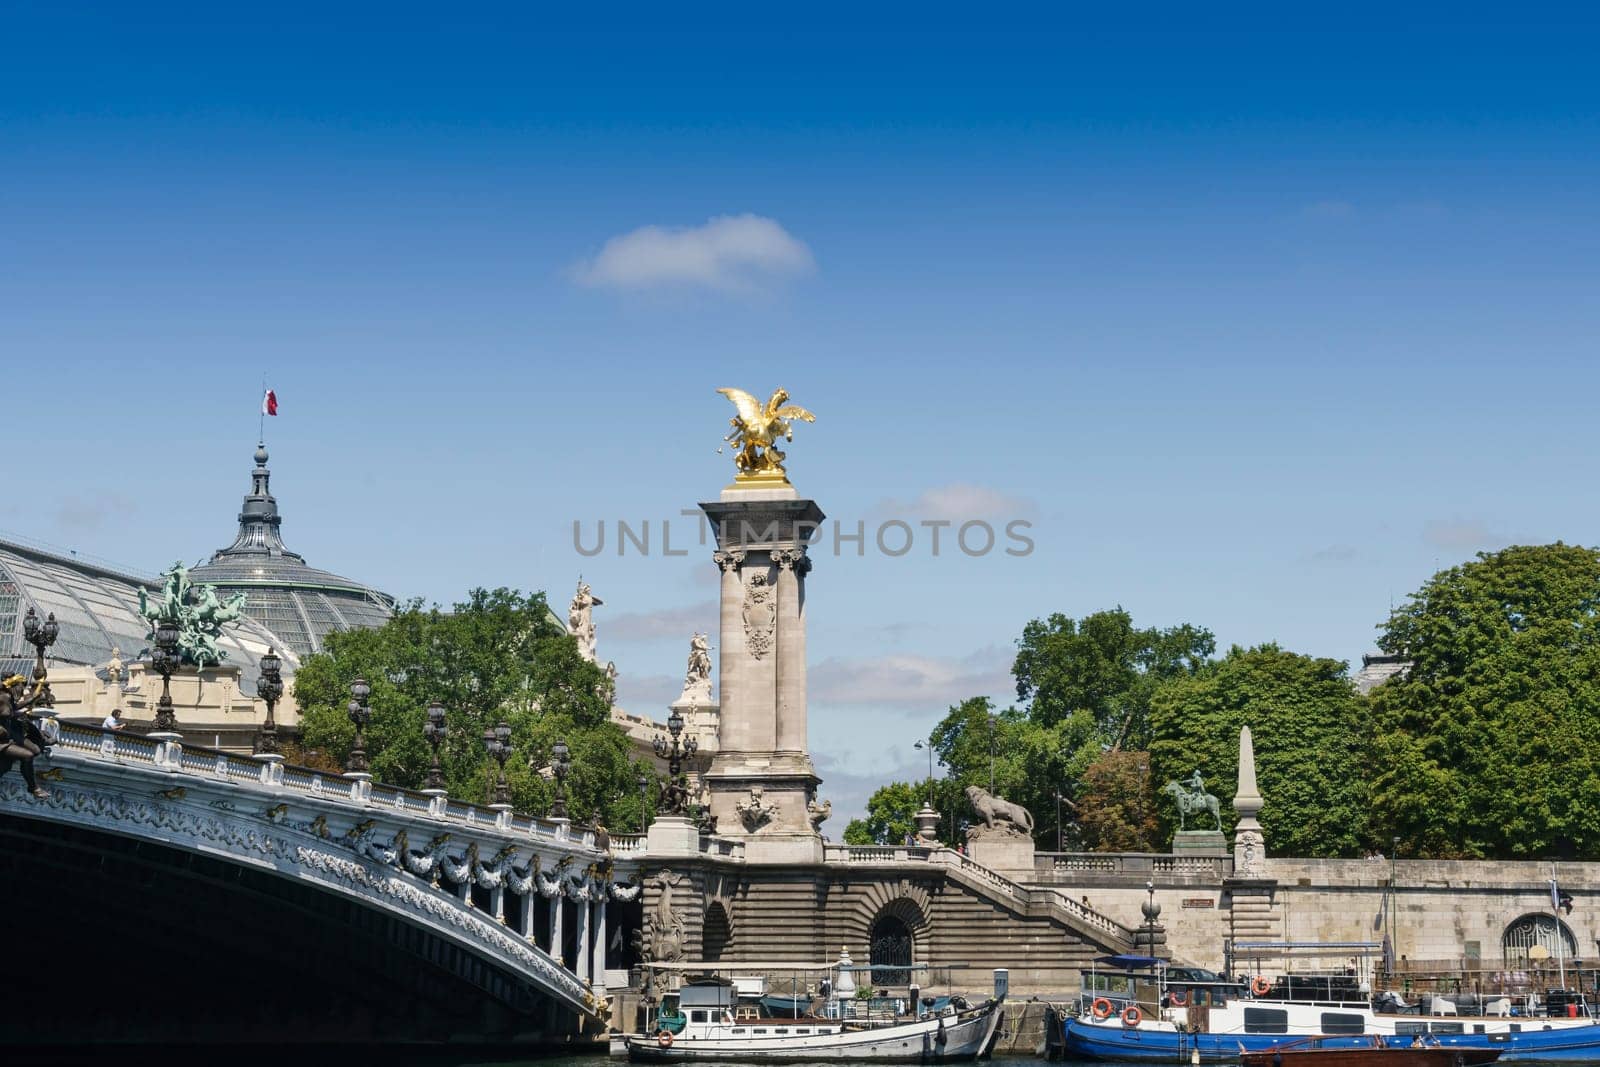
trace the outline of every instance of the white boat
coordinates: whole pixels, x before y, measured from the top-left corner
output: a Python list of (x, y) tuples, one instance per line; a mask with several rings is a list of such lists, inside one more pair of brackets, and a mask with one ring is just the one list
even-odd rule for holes
[(997, 972), (995, 995), (974, 1006), (959, 996), (905, 1002), (905, 1012), (882, 1008), (860, 1013), (850, 1011), (858, 1005), (847, 970), (820, 1001), (820, 1012), (777, 1016), (757, 1010), (761, 990), (746, 990), (743, 1000), (734, 982), (717, 981), (681, 986), (675, 1002), (652, 1016), (643, 1031), (614, 1038), (614, 1049), (639, 1062), (711, 1061), (734, 1062), (811, 1062), (823, 1060), (940, 1063), (975, 1059), (988, 1050), (1003, 1016), (1006, 972)]

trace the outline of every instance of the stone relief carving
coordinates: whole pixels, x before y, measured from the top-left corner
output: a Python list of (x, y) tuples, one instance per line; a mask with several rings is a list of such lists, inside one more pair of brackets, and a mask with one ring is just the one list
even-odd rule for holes
[(743, 618), (747, 649), (754, 658), (761, 659), (772, 650), (776, 618), (776, 607), (773, 596), (774, 590), (768, 582), (767, 575), (759, 571), (752, 575), (747, 585), (743, 614)]
[(736, 804), (735, 809), (748, 832), (754, 832), (769, 822), (777, 815), (779, 808), (777, 804), (764, 801), (764, 788), (759, 786), (752, 786), (749, 800)]
[(648, 917), (645, 928), (638, 932), (635, 948), (644, 962), (679, 962), (685, 958), (686, 924), (682, 912), (673, 906), (674, 889), (684, 878), (668, 869), (662, 869), (647, 883), (658, 890), (657, 902)]
[(982, 821), (982, 826), (974, 826), (968, 837), (985, 835), (1030, 836), (1035, 824), (1030, 812), (1020, 805), (996, 796), (979, 786), (973, 785), (966, 787), (965, 793), (975, 813)]

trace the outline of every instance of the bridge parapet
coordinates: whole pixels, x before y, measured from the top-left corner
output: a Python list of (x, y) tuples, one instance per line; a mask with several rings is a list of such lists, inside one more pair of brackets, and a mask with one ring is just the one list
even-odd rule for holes
[[(16, 777), (0, 778), (0, 805), (23, 817), (77, 825), (215, 856), (319, 886), (423, 927), (520, 978), (584, 1016), (594, 1019), (604, 1006), (605, 902), (636, 897), (640, 887), (616, 884), (611, 855), (595, 849), (594, 831), (359, 779), (168, 741), (62, 723), (46, 774), (54, 793), (43, 802), (25, 793)], [(570, 968), (558, 957), (575, 929), (578, 947)], [(535, 923), (535, 901), (547, 900), (546, 922)]]

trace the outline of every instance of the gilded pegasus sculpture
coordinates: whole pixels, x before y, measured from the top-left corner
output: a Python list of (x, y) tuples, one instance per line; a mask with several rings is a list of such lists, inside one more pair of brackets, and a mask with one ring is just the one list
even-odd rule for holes
[(733, 429), (723, 440), (737, 449), (735, 461), (738, 472), (737, 480), (788, 483), (783, 461), (787, 455), (776, 447), (776, 440), (792, 441), (792, 420), (815, 422), (815, 415), (805, 408), (787, 403), (790, 395), (782, 388), (777, 389), (763, 406), (753, 395), (739, 389), (721, 388), (716, 391), (726, 397), (736, 406), (737, 416), (729, 421)]

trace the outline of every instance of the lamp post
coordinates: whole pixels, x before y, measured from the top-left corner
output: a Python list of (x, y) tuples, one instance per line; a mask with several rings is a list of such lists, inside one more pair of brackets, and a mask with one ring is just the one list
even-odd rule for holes
[(177, 725), (175, 713), (170, 694), (170, 677), (179, 665), (179, 655), (177, 649), (179, 634), (177, 623), (168, 617), (157, 621), (154, 632), (155, 649), (151, 653), (152, 667), (162, 675), (163, 687), (154, 720), (155, 732), (169, 734), (175, 733)]
[(46, 650), (54, 644), (59, 634), (59, 626), (52, 612), (48, 614), (44, 622), (40, 623), (34, 608), (30, 606), (24, 615), (23, 626), (25, 640), (34, 646), (36, 653), (36, 662), (33, 673), (36, 689), (42, 687), (43, 695), (36, 707), (53, 708), (53, 696), (48, 685), (45, 663)]
[(281, 676), (281, 659), (271, 648), (259, 663), (259, 677), (256, 688), (257, 694), (266, 704), (266, 718), (257, 738), (256, 753), (262, 755), (274, 755), (279, 753), (279, 747), (275, 717), (275, 706), (284, 691)]
[(694, 737), (682, 738), (684, 719), (676, 709), (668, 717), (668, 729), (671, 736), (670, 744), (658, 735), (654, 740), (653, 747), (658, 758), (667, 759), (669, 764), (669, 782), (663, 793), (664, 806), (669, 814), (682, 815), (687, 801), (687, 790), (681, 778), (683, 760), (695, 754), (698, 749), (698, 742)]
[(1154, 902), (1154, 885), (1153, 880), (1147, 880), (1147, 902), (1141, 908), (1146, 920), (1145, 927), (1145, 947), (1147, 955), (1155, 956), (1155, 924), (1161, 910), (1160, 906)]
[(640, 774), (637, 779), (641, 798), (641, 833), (646, 833), (648, 829), (648, 791), (650, 783), (650, 778), (644, 774)]
[(355, 727), (355, 738), (346, 763), (346, 773), (350, 775), (366, 775), (370, 769), (365, 748), (364, 729), (371, 719), (371, 709), (367, 702), (371, 691), (370, 686), (364, 678), (357, 678), (350, 685), (349, 690), (352, 698), (348, 705), (348, 717)]
[(508, 724), (502, 721), (492, 728), (484, 728), (482, 739), (486, 754), (498, 764), (497, 778), (494, 784), (492, 806), (498, 808), (510, 808), (510, 794), (508, 781), (505, 772), (505, 762), (512, 752), (511, 729)]
[(914, 748), (918, 750), (926, 749), (928, 756), (928, 784), (927, 788), (928, 796), (928, 806), (932, 807), (933, 795), (933, 746), (931, 741), (918, 740), (914, 744)]
[(989, 791), (992, 796), (995, 792), (995, 734), (997, 722), (997, 716), (992, 712), (987, 715), (988, 741), (990, 769), (990, 782)]
[(427, 708), (427, 719), (423, 726), (424, 737), (431, 749), (431, 761), (425, 784), (425, 790), (444, 794), (445, 788), (439, 754), (440, 745), (448, 735), (445, 709), (439, 701), (433, 701)]
[(1064, 852), (1063, 844), (1062, 821), (1062, 795), (1058, 789), (1054, 793), (1056, 805), (1057, 841), (1057, 853)]
[(552, 747), (551, 769), (555, 782), (555, 794), (550, 811), (550, 818), (557, 820), (567, 820), (566, 797), (564, 783), (570, 768), (570, 749), (565, 741), (558, 739)]

